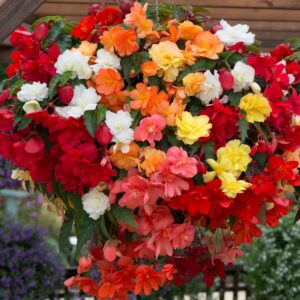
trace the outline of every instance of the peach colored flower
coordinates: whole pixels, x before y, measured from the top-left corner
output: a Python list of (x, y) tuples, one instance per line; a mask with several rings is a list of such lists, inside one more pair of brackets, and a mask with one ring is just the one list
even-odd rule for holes
[(136, 32), (133, 30), (127, 30), (119, 26), (115, 26), (109, 30), (104, 32), (100, 39), (100, 40), (104, 47), (104, 49), (112, 53), (116, 51), (118, 55), (122, 57), (127, 56), (129, 56), (139, 50), (139, 46), (136, 40)]
[(205, 31), (196, 35), (193, 41), (189, 40), (186, 43), (186, 51), (188, 51), (192, 56), (197, 57), (204, 57), (215, 60), (218, 59), (218, 54), (222, 52), (224, 48), (224, 46), (221, 42), (219, 38), (213, 34), (207, 31)]
[(153, 76), (157, 74), (158, 68), (156, 64), (154, 62), (150, 61), (147, 61), (142, 64), (141, 68), (143, 75), (148, 76)]
[(97, 48), (97, 44), (95, 43), (91, 43), (87, 41), (82, 41), (78, 49), (81, 53), (83, 55), (91, 57), (91, 56), (95, 55)]
[(134, 134), (134, 139), (137, 141), (148, 141), (151, 147), (155, 147), (155, 142), (153, 141), (160, 141), (162, 138), (162, 130), (166, 127), (166, 123), (165, 118), (160, 115), (155, 114), (149, 117), (142, 119), (138, 127), (135, 129)]
[(192, 40), (200, 33), (204, 31), (202, 27), (197, 25), (196, 25), (190, 21), (185, 21), (179, 25), (178, 29), (180, 38), (183, 39), (188, 40)]
[(153, 21), (149, 19), (147, 19), (146, 14), (148, 3), (146, 3), (143, 7), (139, 2), (135, 2), (133, 7), (131, 9), (131, 13), (127, 14), (124, 20), (124, 24), (128, 26), (137, 30), (137, 34), (139, 38), (144, 38), (149, 34), (152, 32), (153, 26)]
[(109, 68), (107, 69), (100, 69), (96, 77), (96, 88), (97, 92), (101, 94), (108, 95), (114, 94), (120, 92), (123, 87), (124, 87), (124, 83), (119, 72), (113, 69)]
[(155, 149), (156, 148), (146, 147), (142, 153), (143, 158), (144, 156), (144, 161), (142, 162), (140, 167), (145, 171), (147, 177), (149, 177), (156, 172), (157, 172), (157, 166), (162, 163), (165, 159), (166, 155), (163, 151)]
[(187, 75), (183, 78), (183, 83), (185, 90), (186, 95), (189, 96), (194, 96), (199, 93), (199, 92), (201, 89), (201, 87), (206, 78), (203, 74), (199, 72), (194, 72), (196, 73), (191, 73)]
[(130, 146), (130, 150), (126, 153), (121, 152), (122, 145), (120, 143), (115, 151), (114, 152), (114, 147), (112, 146), (109, 151), (109, 158), (112, 163), (113, 164), (118, 168), (128, 170), (135, 167), (139, 164), (139, 158), (138, 160), (139, 154), (139, 147), (136, 143), (132, 142), (129, 146)]

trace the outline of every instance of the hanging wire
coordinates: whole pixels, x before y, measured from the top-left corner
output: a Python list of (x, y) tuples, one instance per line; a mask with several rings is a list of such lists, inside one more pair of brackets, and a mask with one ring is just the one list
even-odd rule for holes
[(155, 15), (156, 21), (158, 24), (160, 20), (159, 15), (159, 0), (155, 0)]

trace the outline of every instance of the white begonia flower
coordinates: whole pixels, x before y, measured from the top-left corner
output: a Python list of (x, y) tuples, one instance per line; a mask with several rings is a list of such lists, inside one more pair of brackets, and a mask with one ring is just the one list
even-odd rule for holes
[(66, 50), (65, 52), (58, 57), (57, 61), (54, 66), (55, 66), (57, 73), (62, 75), (63, 74), (68, 71), (72, 71), (73, 73), (72, 78), (73, 80), (76, 76), (80, 79), (90, 79), (92, 75), (92, 71), (91, 67), (88, 63), (89, 61), (89, 57), (82, 54), (78, 51), (76, 51)]
[(95, 110), (99, 101), (100, 101), (101, 97), (97, 94), (95, 89), (91, 87), (87, 88), (83, 85), (79, 85), (74, 87), (74, 95), (69, 105), (64, 107), (56, 107), (56, 112), (61, 116), (65, 118), (70, 117), (78, 118), (82, 117), (85, 111), (91, 110)]
[(206, 78), (201, 87), (201, 88), (200, 92), (195, 96), (199, 99), (200, 99), (203, 105), (209, 105), (210, 102), (217, 98), (219, 98), (223, 91), (222, 87), (219, 80), (219, 75), (217, 71), (215, 69), (214, 74), (210, 73), (212, 72), (208, 70), (203, 74)]
[(121, 150), (123, 153), (127, 153), (129, 150), (129, 145), (133, 139), (133, 135), (134, 131), (130, 128), (132, 124), (132, 119), (129, 112), (121, 110), (120, 110), (115, 113), (110, 111), (106, 111), (106, 118), (105, 122), (106, 124), (109, 128), (113, 136), (112, 142), (116, 142), (115, 150), (119, 143), (122, 145)]
[(91, 66), (93, 70), (96, 74), (98, 73), (100, 69), (104, 69), (108, 68), (117, 69), (115, 70), (121, 69), (121, 63), (120, 65), (121, 60), (116, 54), (112, 53), (109, 52), (104, 49), (99, 49), (97, 52), (97, 58), (94, 65)]
[(23, 106), (23, 110), (28, 114), (28, 113), (32, 113), (36, 111), (38, 111), (42, 109), (38, 101), (34, 100), (26, 102)]
[(240, 61), (235, 64), (235, 65), (232, 71), (231, 72), (234, 78), (234, 84), (233, 86), (234, 92), (239, 92), (243, 90), (244, 89), (248, 89), (253, 81), (254, 81), (255, 76), (255, 72), (254, 68)]
[(106, 211), (110, 209), (110, 204), (108, 196), (102, 192), (99, 191), (97, 187), (92, 189), (87, 193), (82, 196), (82, 200), (83, 208), (89, 216), (91, 218), (95, 220), (99, 219), (100, 216), (105, 214)]
[(34, 100), (37, 101), (42, 101), (48, 97), (48, 88), (46, 83), (34, 82), (32, 83), (27, 83), (23, 85), (17, 95), (18, 100), (22, 102), (26, 102)]
[(222, 27), (222, 29), (218, 30), (215, 34), (226, 46), (230, 46), (235, 44), (239, 42), (243, 42), (246, 45), (251, 45), (253, 44), (255, 39), (255, 35), (251, 32), (249, 32), (249, 26), (245, 24), (238, 24), (234, 26), (229, 25), (225, 20), (221, 20), (220, 23)]

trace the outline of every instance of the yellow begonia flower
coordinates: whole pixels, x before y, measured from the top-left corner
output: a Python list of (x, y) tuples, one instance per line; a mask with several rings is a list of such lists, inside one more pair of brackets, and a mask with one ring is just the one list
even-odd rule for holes
[(149, 55), (152, 60), (159, 68), (158, 75), (163, 76), (164, 80), (170, 82), (174, 82), (178, 75), (180, 69), (185, 65), (186, 59), (182, 51), (178, 47), (175, 43), (168, 41), (163, 41), (158, 44), (154, 44), (149, 51)]
[(232, 173), (234, 176), (239, 177), (242, 172), (246, 171), (248, 165), (252, 160), (249, 154), (251, 150), (249, 146), (245, 144), (241, 144), (241, 140), (232, 140), (227, 143), (226, 146), (218, 149), (217, 154), (218, 162), (224, 166), (224, 171)]
[(189, 112), (183, 112), (181, 116), (182, 117), (177, 117), (176, 120), (176, 124), (177, 128), (176, 133), (178, 139), (182, 141), (186, 144), (191, 145), (198, 141), (200, 137), (208, 137), (211, 129), (212, 125), (209, 121), (209, 117), (207, 116), (194, 116)]
[(208, 159), (207, 162), (211, 167), (214, 171), (207, 172), (203, 177), (204, 177), (204, 182), (207, 183), (214, 179), (216, 177), (221, 177), (222, 173), (226, 172), (226, 163), (224, 159), (221, 163), (220, 163), (212, 159)]
[(248, 94), (241, 98), (240, 104), (239, 105), (240, 109), (245, 111), (246, 113), (246, 120), (250, 123), (259, 122), (263, 122), (267, 119), (266, 118), (270, 116), (272, 110), (270, 105), (268, 99), (266, 98), (260, 93), (252, 94), (254, 93), (248, 93)]
[(221, 176), (222, 185), (221, 188), (225, 195), (230, 198), (235, 198), (239, 193), (243, 193), (247, 188), (251, 186), (251, 184), (243, 180), (237, 180), (233, 175), (229, 173), (223, 172)]
[(22, 185), (22, 188), (27, 191), (26, 182), (29, 182), (31, 188), (34, 188), (34, 184), (29, 172), (21, 169), (14, 169), (12, 172), (11, 177), (12, 179), (21, 181)]
[(189, 96), (194, 96), (199, 93), (200, 90), (202, 85), (206, 78), (203, 74), (199, 72), (194, 72), (196, 73), (191, 73), (185, 76), (182, 81), (184, 86), (186, 95)]

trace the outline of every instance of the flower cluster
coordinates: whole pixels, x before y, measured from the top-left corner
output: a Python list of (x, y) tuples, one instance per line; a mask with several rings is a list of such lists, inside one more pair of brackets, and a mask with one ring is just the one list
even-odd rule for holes
[[(277, 47), (269, 53), (261, 53), (254, 43), (254, 36), (247, 25), (230, 26), (224, 19), (216, 26), (200, 22), (201, 18), (188, 7), (165, 6), (157, 13), (162, 17), (159, 23), (153, 21), (154, 7), (126, 0), (119, 8), (92, 5), (88, 15), (76, 26), (61, 17), (48, 18), (37, 22), (32, 33), (21, 27), (12, 34), (11, 42), (17, 49), (12, 55), (13, 63), (7, 70), (10, 77), (5, 83), (0, 98), (3, 107), (0, 111), (0, 153), (25, 172), (27, 180), (56, 203), (60, 203), (65, 216), (65, 222), (62, 228), (62, 239), (70, 234), (73, 223), (78, 237), (77, 253), (89, 239), (95, 245), (90, 254), (79, 259), (78, 275), (65, 283), (100, 299), (126, 299), (129, 293), (149, 295), (170, 280), (180, 284), (202, 272), (206, 283), (212, 284), (215, 276), (224, 277), (224, 265), (231, 264), (242, 253), (238, 246), (262, 235), (258, 224), (276, 226), (280, 218), (291, 210), (300, 178), (299, 174), (300, 124), (300, 86), (299, 41), (295, 40)], [(94, 265), (100, 269), (100, 280), (95, 281), (85, 275)]]

